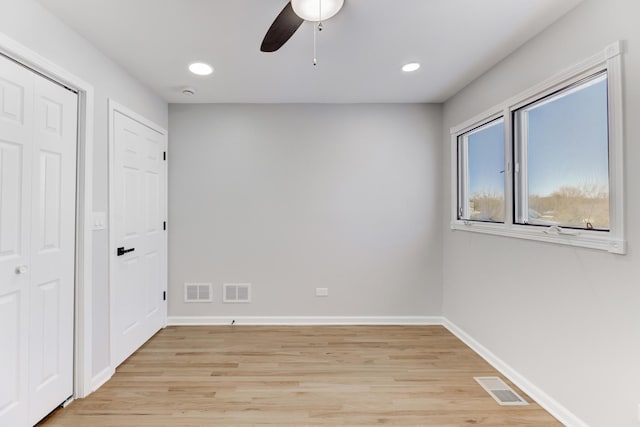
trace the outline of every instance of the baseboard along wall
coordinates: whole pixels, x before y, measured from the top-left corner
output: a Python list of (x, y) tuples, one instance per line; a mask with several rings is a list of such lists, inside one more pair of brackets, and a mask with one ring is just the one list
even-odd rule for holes
[(167, 326), (192, 325), (190, 326), (205, 325), (267, 325), (271, 326), (282, 325), (298, 326), (309, 325), (442, 325), (444, 319), (439, 316), (239, 316), (235, 317), (229, 316), (203, 316), (197, 317), (183, 316), (172, 316), (168, 318)]
[(95, 391), (107, 382), (115, 373), (115, 369), (110, 366), (108, 366), (97, 374), (92, 377), (91, 382), (91, 392)]
[(446, 328), (454, 335), (468, 346), (499, 372), (539, 404), (543, 408), (566, 426), (575, 427), (589, 427), (587, 424), (566, 408), (501, 359), (466, 332), (452, 322), (444, 317), (442, 325)]

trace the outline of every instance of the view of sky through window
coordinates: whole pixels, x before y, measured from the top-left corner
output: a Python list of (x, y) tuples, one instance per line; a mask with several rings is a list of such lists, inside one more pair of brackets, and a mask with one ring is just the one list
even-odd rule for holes
[(526, 115), (528, 205), (527, 222), (531, 224), (558, 225), (580, 228), (605, 230), (609, 228), (609, 192), (607, 82), (606, 74), (602, 74), (556, 95), (550, 96), (538, 103), (523, 109)]
[(503, 120), (497, 120), (487, 127), (479, 131), (470, 134), (468, 138), (469, 176), (469, 192), (472, 197), (479, 194), (491, 194), (504, 197), (504, 124)]
[(528, 110), (528, 175), (529, 195), (547, 196), (557, 191), (562, 187), (572, 187), (595, 186), (608, 189), (608, 159), (607, 88), (606, 76), (604, 75), (575, 91), (570, 91), (549, 102), (540, 104)]
[(467, 137), (468, 163), (468, 203), (470, 211), (468, 215), (470, 219), (485, 221), (504, 222), (504, 119), (499, 119), (471, 133)]

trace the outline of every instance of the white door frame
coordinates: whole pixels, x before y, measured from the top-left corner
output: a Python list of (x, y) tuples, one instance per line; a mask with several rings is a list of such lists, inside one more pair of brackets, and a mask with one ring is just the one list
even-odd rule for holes
[(78, 92), (78, 141), (76, 207), (77, 214), (76, 227), (75, 278), (74, 383), (74, 398), (83, 398), (93, 391), (91, 386), (92, 370), (92, 319), (91, 315), (92, 295), (92, 239), (93, 227), (92, 223), (93, 201), (92, 197), (93, 185), (93, 148), (94, 92), (93, 86), (71, 73), (46, 59), (37, 53), (0, 32), (0, 53), (18, 62), (50, 79)]
[[(115, 232), (115, 221), (114, 202), (115, 190), (113, 185), (115, 176), (115, 131), (114, 127), (115, 121), (114, 114), (118, 112), (161, 134), (166, 142), (168, 137), (168, 133), (166, 129), (123, 105), (109, 98), (108, 103), (108, 130), (109, 183), (109, 228), (109, 302), (110, 345), (111, 375), (115, 372), (116, 366), (113, 366), (114, 361), (113, 352), (113, 318), (114, 314), (113, 309), (113, 287), (111, 282), (114, 275), (116, 264), (115, 247), (116, 249)], [(162, 272), (161, 277), (164, 287), (164, 291), (167, 292), (168, 274), (168, 242), (167, 231), (165, 235), (164, 243), (165, 247), (163, 263), (165, 267)], [(164, 162), (167, 166), (165, 176), (165, 203), (163, 215), (165, 219), (168, 218), (168, 162)], [(167, 326), (167, 301), (164, 301), (163, 314), (164, 319), (163, 326)], [(165, 144), (165, 151), (168, 151), (168, 145)]]

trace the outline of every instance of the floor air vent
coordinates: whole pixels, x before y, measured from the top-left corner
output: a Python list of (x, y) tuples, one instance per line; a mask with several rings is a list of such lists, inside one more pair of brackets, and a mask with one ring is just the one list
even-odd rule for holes
[(223, 284), (223, 303), (251, 303), (251, 284), (247, 283), (242, 283), (240, 284)]
[(528, 405), (528, 403), (512, 389), (501, 379), (497, 377), (473, 377), (499, 404), (504, 406), (519, 405)]
[(184, 302), (212, 302), (213, 298), (212, 293), (212, 283), (184, 283)]

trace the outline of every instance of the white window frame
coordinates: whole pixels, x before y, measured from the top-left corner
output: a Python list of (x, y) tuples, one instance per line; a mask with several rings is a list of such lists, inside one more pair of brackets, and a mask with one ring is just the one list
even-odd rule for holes
[[(618, 254), (626, 254), (624, 211), (623, 140), (622, 44), (618, 40), (596, 54), (529, 89), (459, 125), (451, 128), (451, 229), (539, 241), (602, 250)], [(563, 228), (555, 225), (547, 227), (514, 224), (514, 183), (513, 150), (513, 118), (515, 110), (569, 86), (587, 77), (603, 71), (607, 71), (609, 150), (609, 197), (610, 231)], [(474, 129), (482, 126), (500, 117), (504, 117), (505, 147), (505, 223), (493, 223), (458, 219), (458, 162), (458, 137)]]
[[(471, 211), (469, 193), (469, 152), (468, 140), (464, 142), (463, 138), (468, 138), (467, 134), (481, 131), (495, 125), (495, 122), (501, 120), (504, 126), (504, 119), (501, 113), (495, 117), (489, 119), (483, 124), (466, 131), (456, 137), (457, 143), (457, 153), (458, 159), (457, 163), (459, 172), (458, 175), (458, 195), (457, 193), (458, 201), (456, 217), (463, 221), (471, 221), (470, 216)], [(502, 221), (478, 221), (482, 222), (502, 224)]]

